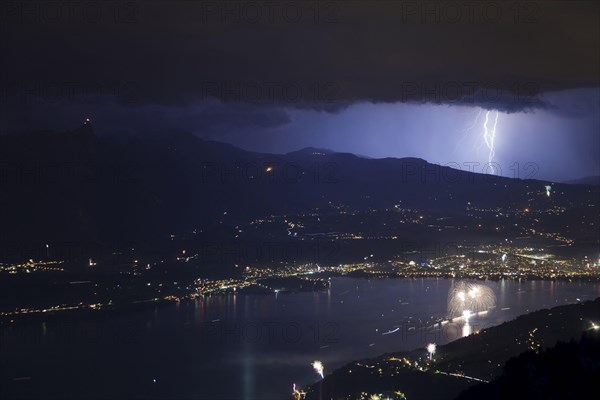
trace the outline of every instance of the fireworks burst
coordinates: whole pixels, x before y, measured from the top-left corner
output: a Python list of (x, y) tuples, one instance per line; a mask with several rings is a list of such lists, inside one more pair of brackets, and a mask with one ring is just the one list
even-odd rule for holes
[(311, 364), (316, 373), (319, 374), (322, 379), (324, 378), (324, 367), (321, 361), (316, 360)]
[(469, 311), (469, 315), (483, 311), (487, 311), (495, 306), (495, 295), (491, 288), (484, 285), (464, 281), (460, 281), (453, 284), (449, 292), (448, 299), (448, 316), (451, 317), (462, 315), (464, 316), (466, 311)]
[(429, 354), (429, 359), (432, 360), (433, 355), (436, 351), (436, 344), (432, 343), (429, 343), (426, 348)]

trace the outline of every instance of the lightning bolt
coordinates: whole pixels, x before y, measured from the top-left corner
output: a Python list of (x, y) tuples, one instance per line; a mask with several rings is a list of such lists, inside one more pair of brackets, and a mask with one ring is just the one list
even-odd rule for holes
[[(486, 110), (483, 125), (483, 140), (478, 141), (478, 147), (474, 142), (474, 150), (477, 146), (476, 152), (479, 153), (484, 145), (484, 143), (488, 150), (488, 163), (492, 163), (495, 156), (495, 142), (499, 117), (499, 111)], [(459, 141), (455, 144), (455, 152), (467, 138), (469, 136), (469, 132), (473, 130), (478, 124), (484, 111), (482, 108), (479, 108), (472, 123), (462, 131), (463, 135)], [(495, 115), (490, 116), (493, 112)], [(493, 123), (489, 121), (493, 119)]]
[(479, 108), (474, 120), (472, 124), (463, 130), (464, 136), (456, 143), (455, 150), (456, 151), (461, 144), (466, 140), (467, 136), (469, 136), (469, 132), (476, 126), (478, 122), (482, 112), (482, 108)]
[(492, 162), (495, 154), (495, 146), (494, 144), (496, 135), (496, 131), (499, 115), (497, 110), (495, 114), (495, 118), (493, 126), (491, 130), (488, 127), (489, 118), (491, 111), (486, 111), (484, 126), (483, 124), (484, 131), (483, 138), (485, 143), (489, 150), (488, 161), (490, 163)]

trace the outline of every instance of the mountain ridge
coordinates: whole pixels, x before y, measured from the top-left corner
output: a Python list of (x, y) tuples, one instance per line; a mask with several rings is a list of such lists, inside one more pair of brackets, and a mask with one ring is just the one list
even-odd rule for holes
[[(82, 240), (104, 244), (125, 243), (131, 240), (149, 241), (192, 230), (204, 226), (223, 223), (225, 214), (230, 224), (267, 215), (305, 212), (311, 210), (331, 210), (336, 203), (357, 210), (380, 209), (395, 205), (448, 215), (464, 215), (469, 204), (483, 208), (545, 206), (553, 202), (560, 206), (567, 206), (596, 193), (584, 185), (568, 185), (544, 181), (516, 179), (475, 173), (429, 163), (419, 158), (396, 158), (366, 159), (352, 154), (331, 152), (316, 156), (302, 151), (285, 154), (271, 154), (250, 152), (225, 143), (205, 140), (184, 132), (170, 134), (132, 137), (116, 141), (94, 134), (92, 123), (66, 133), (32, 133), (28, 135), (5, 135), (0, 138), (0, 188), (5, 195), (0, 198), (0, 218), (4, 228), (0, 242), (44, 241), (51, 237), (61, 240)], [(557, 196), (545, 198), (545, 185), (552, 185)]]

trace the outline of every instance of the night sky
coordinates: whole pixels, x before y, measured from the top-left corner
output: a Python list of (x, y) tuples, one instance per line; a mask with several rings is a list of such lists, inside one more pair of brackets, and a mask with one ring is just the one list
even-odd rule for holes
[(2, 100), (0, 133), (43, 129), (64, 130), (76, 128), (86, 116), (92, 118), (98, 135), (146, 134), (150, 132), (188, 131), (204, 138), (231, 143), (254, 151), (283, 153), (309, 146), (359, 154), (368, 157), (419, 157), (438, 164), (488, 162), (491, 156), (483, 138), (485, 118), (498, 116), (493, 158), (505, 176), (513, 176), (515, 162), (521, 167), (530, 162), (538, 166), (533, 177), (561, 181), (600, 174), (599, 2), (501, 2), (316, 2), (249, 2), (127, 1), (70, 3), (4, 2), (1, 8)]

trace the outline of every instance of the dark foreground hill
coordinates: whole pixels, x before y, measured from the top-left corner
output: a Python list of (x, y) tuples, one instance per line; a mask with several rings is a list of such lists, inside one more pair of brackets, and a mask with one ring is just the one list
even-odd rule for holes
[(510, 360), (506, 364), (500, 377), (488, 383), (484, 383), (473, 386), (458, 396), (456, 400), (498, 400), (503, 399), (526, 400), (558, 399), (575, 400), (587, 398), (596, 391), (600, 375), (600, 336), (597, 331), (584, 333), (579, 341), (561, 342), (553, 347), (538, 353), (532, 351), (524, 353)]
[[(589, 382), (589, 374), (598, 377), (600, 359), (597, 348), (600, 331), (597, 327), (600, 320), (600, 298), (593, 301), (541, 310), (519, 317), (514, 320), (438, 347), (433, 361), (429, 361), (425, 348), (406, 353), (388, 354), (373, 359), (354, 362), (327, 375), (325, 379), (309, 387), (306, 395), (306, 399), (358, 399), (363, 394), (389, 394), (388, 398), (427, 399), (436, 400), (453, 399), (466, 389), (483, 381), (492, 381), (489, 385), (483, 384), (465, 393), (461, 399), (484, 398), (499, 386), (520, 382), (536, 394), (548, 378), (555, 381), (550, 385), (563, 393), (582, 393), (574, 390), (569, 392), (571, 372), (581, 371), (581, 383)], [(512, 386), (504, 391), (507, 396), (497, 398), (518, 398), (519, 386)], [(556, 344), (580, 339), (584, 332), (594, 339), (585, 339), (579, 344)], [(555, 364), (559, 357), (564, 357), (564, 364)], [(587, 348), (591, 349), (587, 356), (582, 355)], [(556, 349), (546, 352), (542, 350), (555, 347)], [(570, 348), (574, 353), (566, 356)], [(534, 397), (536, 398), (563, 398), (559, 397)], [(505, 364), (505, 373), (501, 375)], [(519, 376), (526, 371), (526, 376)], [(508, 361), (518, 356), (516, 360)]]

